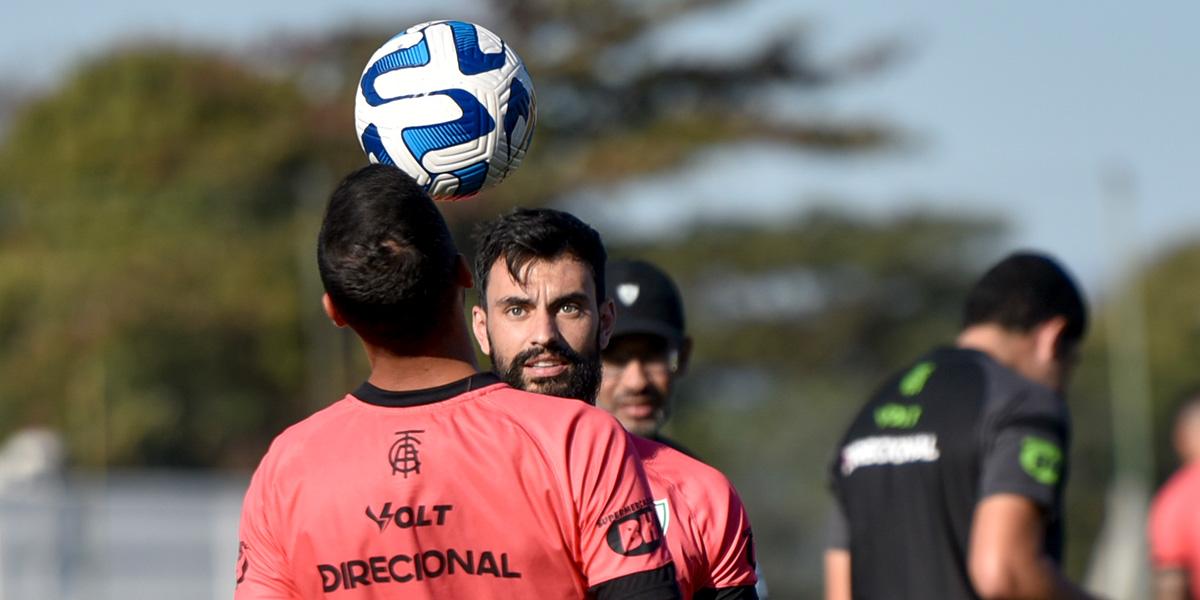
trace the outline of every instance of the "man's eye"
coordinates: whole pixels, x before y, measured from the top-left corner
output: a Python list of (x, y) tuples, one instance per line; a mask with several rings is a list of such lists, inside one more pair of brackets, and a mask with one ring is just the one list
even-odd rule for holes
[(580, 310), (579, 306), (574, 304), (565, 304), (560, 307), (560, 312), (567, 314), (571, 314), (578, 313)]
[(518, 306), (511, 306), (506, 309), (505, 314), (512, 317), (519, 317), (525, 314), (525, 308)]

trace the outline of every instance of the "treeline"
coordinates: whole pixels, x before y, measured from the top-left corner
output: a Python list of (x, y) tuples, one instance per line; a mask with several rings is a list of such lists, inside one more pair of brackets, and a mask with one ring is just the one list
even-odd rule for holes
[[(0, 148), (0, 435), (31, 425), (51, 425), (65, 434), (74, 466), (250, 468), (279, 429), (345, 394), (366, 371), (354, 341), (326, 323), (320, 309), (313, 245), (323, 203), (335, 179), (363, 161), (352, 132), (353, 85), (372, 48), (406, 23), (385, 31), (342, 31), (314, 40), (292, 40), (256, 57), (160, 46), (118, 50), (85, 64), (56, 88), (16, 110)], [(697, 353), (672, 417), (674, 435), (730, 475), (751, 508), (766, 576), (779, 597), (811, 596), (816, 588), (826, 496), (824, 472), (835, 438), (856, 406), (884, 375), (932, 345), (952, 341), (963, 292), (980, 268), (1006, 251), (1002, 220), (918, 212), (889, 220), (863, 218), (829, 208), (765, 226), (694, 226), (654, 241), (621, 235), (619, 216), (604, 227), (614, 256), (649, 257), (676, 275), (684, 292)], [(478, 199), (445, 207), (464, 252), (473, 223), (512, 206), (563, 203), (576, 192), (682, 167), (699, 151), (722, 145), (764, 140), (837, 156), (893, 148), (904, 136), (889, 124), (775, 118), (755, 101), (757, 91), (784, 86), (799, 95), (883, 68), (894, 48), (887, 42), (863, 44), (864, 60), (843, 60), (837, 68), (812, 62), (799, 39), (770, 39), (738, 64), (651, 62), (614, 77), (598, 59), (633, 47), (658, 23), (691, 9), (685, 4), (571, 3), (550, 1), (498, 7), (506, 37), (520, 49), (536, 82), (541, 120), (526, 164), (501, 186)], [(1161, 441), (1173, 398), (1196, 381), (1193, 367), (1200, 359), (1200, 284), (1188, 275), (1200, 266), (1200, 243), (1162, 254), (1135, 281), (1121, 281), (1113, 296), (1145, 289), (1155, 420)], [(1097, 317), (1071, 401), (1076, 417), (1069, 558), (1078, 574), (1102, 515), (1102, 494), (1111, 476), (1109, 400), (1104, 328)], [(571, 43), (551, 54), (537, 43), (550, 26), (570, 33)], [(1161, 478), (1173, 460), (1160, 440), (1154, 477)], [(731, 165), (730, 203), (746, 200)]]

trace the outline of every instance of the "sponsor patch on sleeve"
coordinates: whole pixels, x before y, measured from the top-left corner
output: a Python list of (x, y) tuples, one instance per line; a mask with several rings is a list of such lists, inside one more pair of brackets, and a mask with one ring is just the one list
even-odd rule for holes
[(1061, 477), (1062, 461), (1063, 455), (1061, 449), (1053, 442), (1033, 436), (1026, 436), (1022, 441), (1019, 460), (1022, 468), (1031, 478), (1044, 485), (1052, 485), (1057, 483)]
[(636, 556), (648, 554), (659, 548), (662, 543), (662, 533), (654, 504), (648, 499), (630, 505), (600, 520), (598, 526), (608, 525), (606, 540), (611, 550), (623, 556)]

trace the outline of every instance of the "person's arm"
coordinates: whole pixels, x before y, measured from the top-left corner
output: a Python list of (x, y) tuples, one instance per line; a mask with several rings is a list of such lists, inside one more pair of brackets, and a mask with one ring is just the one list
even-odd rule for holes
[(239, 554), (236, 567), (236, 585), (234, 595), (235, 600), (299, 600), (302, 596), (289, 575), (286, 555), (279, 544), (272, 523), (279, 518), (281, 509), (272, 492), (275, 486), (271, 485), (274, 463), (269, 452), (253, 475), (244, 500), (239, 529)]
[(851, 558), (849, 550), (849, 530), (847, 520), (840, 504), (835, 497), (827, 522), (826, 541), (826, 551), (824, 557), (825, 600), (851, 600)]
[(695, 600), (759, 600), (756, 586), (758, 574), (754, 540), (748, 514), (735, 488), (723, 475), (710, 467), (697, 463), (707, 471), (708, 477), (696, 481), (704, 481), (704, 496), (697, 498), (693, 510), (700, 534), (707, 564), (707, 579), (694, 596)]
[(563, 437), (567, 445), (568, 485), (574, 502), (581, 573), (588, 582), (591, 596), (598, 599), (674, 600), (682, 597), (675, 576), (675, 568), (656, 516), (653, 500), (640, 460), (629, 440), (629, 436), (612, 416), (599, 409), (584, 406)]
[(1030, 385), (1018, 390), (996, 390), (986, 409), (981, 447), (980, 500), (975, 507), (967, 555), (968, 574), (977, 594), (983, 598), (1035, 598), (1058, 599), (1091, 598), (1082, 589), (1067, 580), (1053, 555), (1048, 552), (1048, 521), (1055, 519), (1061, 509), (1063, 488), (1066, 481), (1069, 434), (1069, 417), (1062, 399), (1046, 387)]
[(674, 564), (668, 564), (657, 569), (635, 573), (604, 582), (589, 589), (589, 597), (599, 600), (625, 600), (633, 598), (639, 600), (675, 600), (681, 598), (676, 579)]
[(755, 585), (728, 587), (719, 589), (709, 588), (698, 590), (693, 596), (693, 600), (759, 600)]
[(849, 551), (843, 548), (827, 548), (824, 557), (824, 576), (825, 600), (851, 600), (851, 563)]
[(1043, 519), (1040, 509), (1026, 497), (1014, 494), (996, 494), (986, 498), (977, 506), (972, 526), (968, 563), (969, 575), (976, 592), (984, 599), (1011, 598), (1083, 599), (1093, 597), (1066, 579), (1051, 559), (1043, 553), (1044, 533)]

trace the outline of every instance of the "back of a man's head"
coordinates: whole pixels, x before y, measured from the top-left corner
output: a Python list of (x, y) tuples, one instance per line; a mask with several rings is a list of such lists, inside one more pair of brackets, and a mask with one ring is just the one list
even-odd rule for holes
[(569, 213), (552, 209), (518, 209), (480, 226), (476, 233), (477, 246), (475, 264), (475, 276), (479, 289), (480, 305), (486, 305), (486, 293), (490, 270), (497, 260), (504, 258), (507, 270), (515, 281), (522, 282), (520, 275), (526, 265), (535, 260), (554, 260), (569, 256), (587, 265), (591, 270), (599, 304), (605, 300), (605, 277), (607, 254), (600, 236), (593, 228)]
[(1019, 252), (1010, 255), (989, 269), (970, 291), (964, 306), (963, 328), (990, 323), (1015, 333), (1026, 333), (1055, 317), (1063, 317), (1066, 322), (1059, 339), (1059, 349), (1064, 351), (1075, 346), (1082, 338), (1087, 328), (1087, 309), (1081, 293), (1069, 274), (1053, 258), (1034, 252)]
[(409, 348), (422, 343), (449, 318), (462, 318), (453, 311), (453, 295), (456, 291), (455, 272), (458, 253), (446, 223), (431, 199), (413, 179), (393, 166), (369, 165), (347, 176), (333, 193), (326, 211), (318, 239), (318, 266), (325, 291), (343, 319), (367, 342), (384, 347)]

